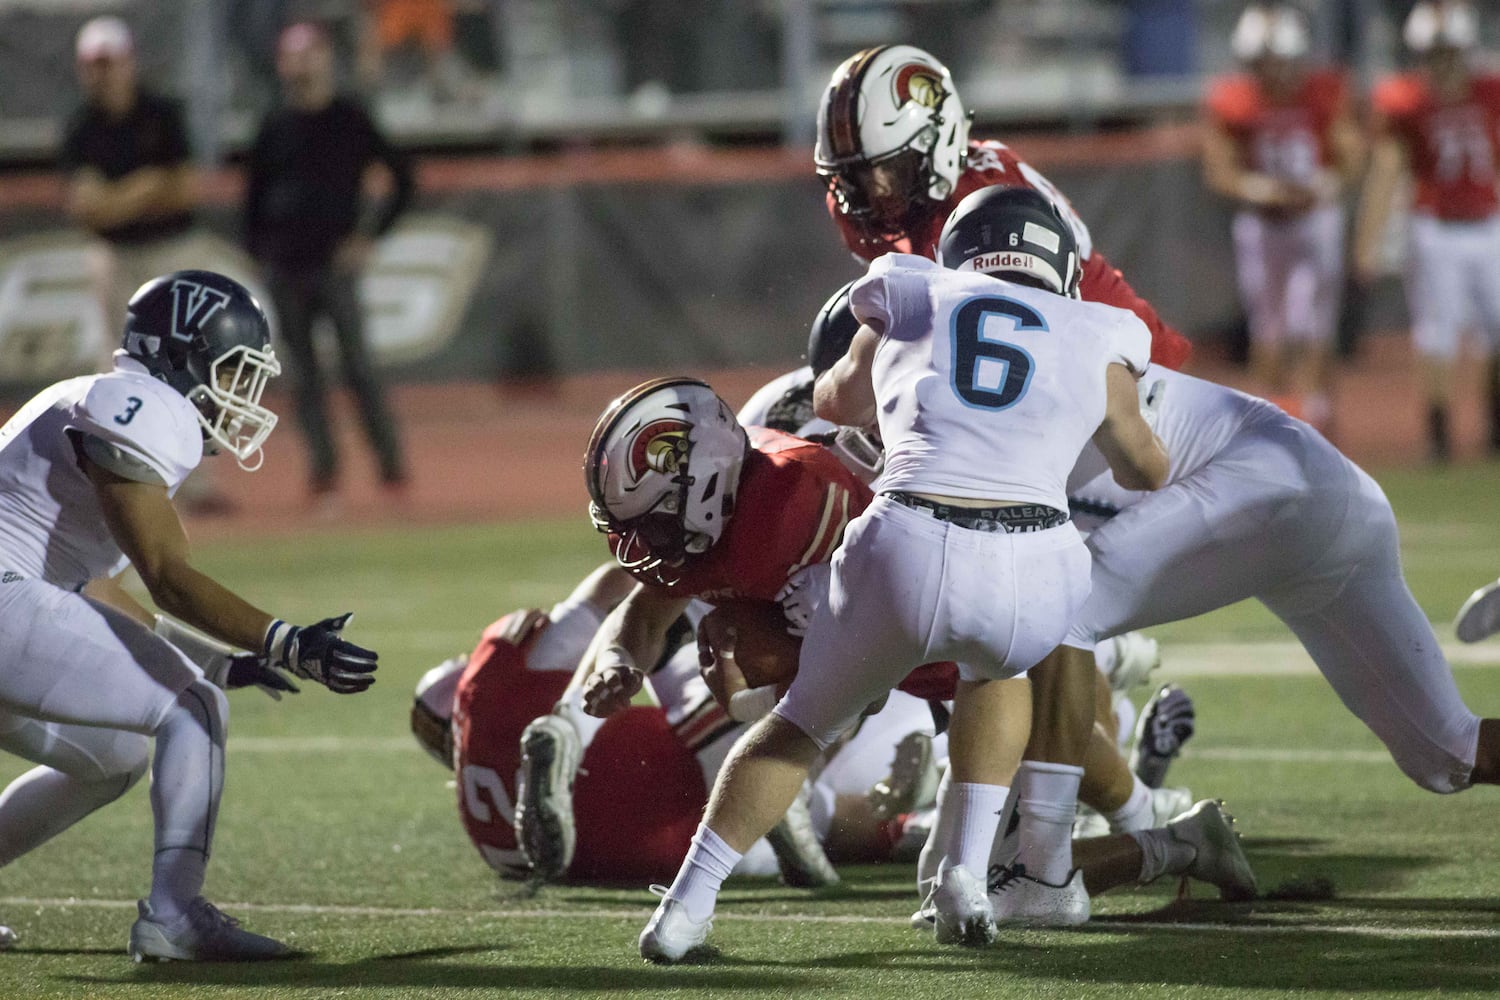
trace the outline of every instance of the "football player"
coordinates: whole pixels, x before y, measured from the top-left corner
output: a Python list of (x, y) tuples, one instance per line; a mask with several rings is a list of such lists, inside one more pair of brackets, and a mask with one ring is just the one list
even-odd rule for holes
[[(1056, 645), (1087, 592), (1088, 556), (1058, 497), (1075, 455), (1095, 432), (1126, 485), (1151, 490), (1166, 476), (1167, 458), (1137, 410), (1134, 380), (1149, 362), (1150, 336), (1143, 323), (1123, 310), (1074, 303), (1080, 261), (1071, 231), (1045, 196), (1024, 189), (992, 188), (962, 201), (939, 239), (940, 265), (899, 253), (882, 257), (850, 292), (852, 308), (864, 323), (848, 353), (814, 389), (817, 415), (853, 427), (879, 422), (887, 453), (882, 492), (856, 520), (833, 559), (830, 593), (811, 615), (798, 672), (774, 710), (737, 745), (720, 776), (682, 868), (640, 937), (641, 955), (654, 961), (675, 962), (706, 939), (720, 886), (743, 851), (781, 815), (818, 755), (920, 664), (950, 657), (963, 660), (950, 725), (950, 770), (957, 793), (957, 818), (947, 836), (931, 898), (939, 942), (978, 945), (995, 940), (995, 917), (983, 882), (1000, 812), (1026, 743), (1031, 705), (1005, 695)], [(1068, 848), (1086, 735), (1076, 741), (1076, 760), (1057, 760), (1021, 813), (1022, 860), (1035, 885), (1051, 885), (1087, 900)], [(1038, 336), (1063, 323), (1076, 330), (1064, 365), (1057, 336)], [(1059, 707), (1091, 730), (1093, 701), (1085, 695), (1080, 708)], [(686, 490), (716, 495), (722, 486), (690, 475)], [(1023, 578), (1034, 600), (1016, 601), (1016, 580)], [(635, 442), (639, 418), (625, 421), (625, 442)], [(617, 491), (629, 490), (632, 481), (616, 471)], [(1004, 323), (1006, 342), (984, 336)]]
[[(706, 804), (706, 794), (734, 739), (744, 731), (716, 703), (700, 676), (696, 644), (668, 640), (673, 652), (646, 677), (656, 706), (633, 705), (603, 721), (583, 713), (566, 691), (573, 671), (606, 615), (636, 584), (612, 563), (590, 575), (569, 597), (546, 612), (524, 609), (491, 624), (475, 650), (432, 669), (420, 680), (412, 712), (412, 730), (425, 749), (456, 775), (461, 821), (480, 854), (503, 878), (543, 880), (565, 876), (577, 882), (669, 878), (679, 864)], [(901, 694), (868, 721), (819, 774), (801, 811), (784, 819), (736, 870), (743, 874), (777, 874), (791, 885), (829, 884), (837, 879), (821, 847), (800, 842), (814, 836), (840, 861), (889, 861), (904, 824), (871, 811), (865, 796), (895, 746), (916, 733), (940, 756), (946, 747), (922, 701)], [(523, 804), (548, 814), (538, 825), (551, 828), (546, 837), (524, 837), (530, 826), (515, 819)], [(689, 637), (693, 607), (676, 632)], [(622, 809), (621, 789), (629, 789), (629, 809)]]
[[(0, 429), (0, 737), (0, 747), (38, 764), (0, 793), (0, 864), (8, 864), (121, 795), (152, 766), (151, 799), (156, 828), (151, 888), (129, 933), (129, 951), (136, 959), (243, 960), (284, 957), (282, 943), (244, 930), (200, 895), (223, 784), (227, 698), (175, 643), (196, 644), (181, 622), (255, 656), (240, 658), (216, 680), (294, 691), (280, 670), (349, 694), (371, 685), (377, 656), (340, 638), (348, 614), (299, 628), (255, 608), (195, 567), (171, 498), (207, 452), (228, 451), (243, 468), (256, 469), (276, 416), (259, 402), (267, 381), (278, 372), (264, 312), (243, 287), (218, 273), (182, 270), (147, 283), (129, 300), (124, 339), (111, 372), (59, 382), (35, 396)], [(165, 616), (155, 619), (112, 579), (130, 565)]]
[(1349, 103), (1347, 82), (1341, 70), (1308, 67), (1309, 34), (1304, 14), (1289, 4), (1253, 4), (1245, 9), (1232, 36), (1231, 48), (1248, 72), (1211, 81), (1205, 102), (1204, 173), (1209, 188), (1237, 203), (1233, 232), (1238, 281), (1250, 324), (1252, 371), (1263, 390), (1317, 427), (1328, 426), (1330, 359), (1344, 269), (1342, 192), (1362, 169), (1363, 141)]
[(1500, 153), (1500, 77), (1475, 71), (1470, 64), (1479, 29), (1474, 9), (1464, 2), (1421, 2), (1414, 6), (1402, 32), (1407, 48), (1421, 60), (1418, 70), (1382, 80), (1373, 91), (1373, 153), (1356, 232), (1356, 266), (1363, 280), (1370, 281), (1378, 274), (1386, 223), (1403, 176), (1410, 172), (1415, 188), (1409, 232), (1405, 288), (1416, 350), (1421, 359), (1431, 457), (1440, 463), (1451, 457), (1450, 406), (1455, 365), (1464, 328), (1476, 325), (1483, 336), (1490, 451), (1500, 450), (1500, 268), (1500, 198), (1497, 194), (1496, 160)]
[(1165, 322), (1093, 245), (1091, 235), (1066, 198), (1041, 174), (1002, 143), (969, 139), (970, 121), (947, 68), (929, 53), (910, 45), (885, 45), (858, 51), (835, 70), (818, 110), (815, 169), (828, 188), (827, 207), (848, 250), (866, 262), (893, 251), (933, 257), (945, 220), (965, 196), (988, 185), (1028, 186), (1049, 198), (1072, 228), (1081, 258), (1081, 298), (1135, 311), (1152, 333), (1152, 361), (1177, 369), (1190, 355), (1191, 343)]

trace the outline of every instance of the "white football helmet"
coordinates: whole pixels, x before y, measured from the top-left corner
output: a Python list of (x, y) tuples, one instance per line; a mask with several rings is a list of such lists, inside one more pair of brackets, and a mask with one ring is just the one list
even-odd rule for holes
[(731, 515), (749, 439), (731, 409), (706, 383), (689, 377), (650, 380), (612, 401), (596, 425), (586, 452), (584, 471), (591, 500), (590, 515), (597, 530), (608, 533), (615, 556), (624, 568), (668, 582), (689, 556), (706, 552), (720, 537)]
[(1474, 10), (1467, 2), (1426, 1), (1414, 6), (1403, 27), (1403, 39), (1407, 47), (1417, 53), (1426, 53), (1436, 48), (1468, 50), (1478, 43), (1478, 21)]
[[(836, 68), (819, 109), (815, 161), (817, 171), (833, 194), (841, 212), (877, 229), (900, 229), (899, 218), (920, 198), (941, 202), (953, 194), (966, 159), (970, 123), (947, 68), (926, 51), (907, 45), (888, 45), (862, 50)], [(896, 192), (906, 203), (896, 213), (877, 213), (871, 199), (869, 170), (883, 164), (891, 168)]]
[(1299, 8), (1285, 4), (1252, 4), (1242, 13), (1231, 38), (1231, 49), (1236, 58), (1245, 63), (1251, 63), (1268, 56), (1290, 60), (1301, 59), (1307, 55), (1310, 47), (1310, 38), (1306, 18)]

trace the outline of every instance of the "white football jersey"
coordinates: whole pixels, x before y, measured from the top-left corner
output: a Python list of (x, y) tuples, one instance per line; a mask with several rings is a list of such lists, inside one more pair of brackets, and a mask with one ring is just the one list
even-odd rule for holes
[[(1160, 383), (1161, 398), (1157, 410), (1156, 432), (1164, 445), (1170, 460), (1168, 483), (1177, 482), (1197, 472), (1223, 451), (1241, 428), (1264, 419), (1285, 419), (1281, 411), (1267, 401), (1230, 388), (1153, 364), (1139, 382), (1144, 395)], [(1091, 519), (1108, 518), (1149, 494), (1123, 489), (1116, 483), (1101, 453), (1091, 444), (1084, 449), (1067, 483), (1069, 502), (1085, 527)]]
[(83, 471), (75, 444), (78, 434), (99, 440), (174, 493), (203, 456), (202, 429), (191, 404), (179, 392), (151, 376), (134, 360), (118, 356), (113, 372), (61, 381), (36, 395), (0, 429), (0, 570), (74, 589), (124, 568), (125, 559), (107, 526), (92, 484)]
[(879, 424), (886, 451), (886, 466), (876, 488), (962, 497), (1038, 503), (1066, 510), (1065, 485), (1075, 461), (1103, 420), (1106, 404), (1106, 367), (1117, 362), (1140, 374), (1148, 366), (1150, 332), (1134, 314), (1122, 309), (1077, 300), (982, 274), (945, 269), (926, 258), (891, 253), (876, 260), (851, 290), (851, 307), (862, 323), (874, 320), (884, 327), (872, 364)]

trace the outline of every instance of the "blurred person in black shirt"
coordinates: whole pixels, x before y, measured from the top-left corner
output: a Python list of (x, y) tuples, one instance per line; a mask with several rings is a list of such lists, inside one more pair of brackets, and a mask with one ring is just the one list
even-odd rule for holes
[[(287, 369), (296, 383), (298, 415), (311, 452), (311, 492), (314, 503), (330, 502), (338, 484), (338, 457), (328, 422), (324, 384), (311, 335), (315, 319), (327, 315), (336, 331), (345, 377), (356, 398), (367, 435), (377, 455), (383, 485), (399, 491), (407, 479), (398, 436), (365, 342), (357, 284), (377, 238), (386, 233), (412, 197), (413, 183), (408, 161), (384, 139), (365, 110), (355, 101), (336, 92), (334, 59), (330, 40), (321, 27), (304, 21), (285, 28), (278, 42), (277, 63), (285, 103), (263, 121), (249, 157), (245, 220), (248, 249), (262, 266), (279, 319)], [(368, 168), (381, 163), (391, 177), (391, 193), (371, 212), (364, 212), (362, 190)]]
[(138, 287), (158, 275), (196, 265), (188, 235), (193, 222), (194, 180), (187, 137), (179, 104), (139, 85), (132, 34), (124, 22), (114, 17), (98, 17), (85, 24), (76, 38), (77, 75), (86, 100), (68, 122), (61, 152), (62, 166), (68, 177), (67, 210), (72, 219), (100, 239), (90, 262), (95, 288), (105, 312), (105, 329), (116, 329), (124, 320), (127, 302)]

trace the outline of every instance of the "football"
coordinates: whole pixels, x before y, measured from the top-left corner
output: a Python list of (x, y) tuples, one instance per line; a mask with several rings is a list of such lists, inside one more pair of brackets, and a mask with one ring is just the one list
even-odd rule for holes
[(705, 646), (718, 656), (728, 643), (731, 630), (734, 635), (732, 642), (734, 660), (751, 688), (773, 685), (783, 686), (789, 683), (797, 671), (801, 640), (787, 633), (784, 615), (776, 603), (762, 601), (738, 601), (717, 606), (699, 624), (700, 649)]

